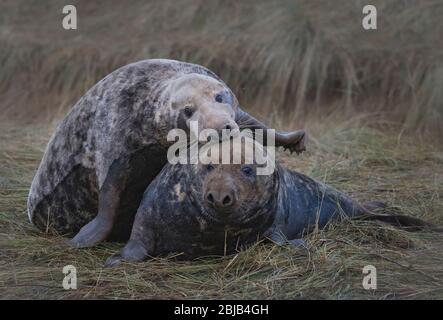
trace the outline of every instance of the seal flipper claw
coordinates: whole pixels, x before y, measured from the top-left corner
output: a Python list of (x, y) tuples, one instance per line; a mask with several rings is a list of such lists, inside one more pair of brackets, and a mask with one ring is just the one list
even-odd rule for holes
[(283, 246), (288, 244), (292, 246), (297, 248), (301, 247), (307, 249), (309, 249), (308, 243), (303, 239), (292, 239), (290, 240), (285, 237), (281, 232), (274, 232), (274, 233), (270, 235), (269, 239), (279, 246)]
[(291, 239), (293, 240), (288, 240), (288, 243), (292, 246), (296, 248), (303, 248), (308, 250), (309, 248), (309, 246), (307, 242), (303, 239)]
[(134, 240), (130, 240), (121, 251), (121, 252), (112, 256), (108, 258), (105, 264), (105, 267), (112, 267), (120, 265), (124, 261), (133, 262), (137, 262), (145, 260), (149, 256), (147, 251), (141, 241)]
[(120, 254), (115, 254), (111, 256), (106, 260), (105, 265), (106, 268), (115, 267), (121, 265), (123, 259)]
[(288, 240), (287, 239), (283, 233), (279, 230), (274, 232), (268, 236), (268, 239), (272, 241), (274, 243), (279, 246), (282, 246), (286, 244)]

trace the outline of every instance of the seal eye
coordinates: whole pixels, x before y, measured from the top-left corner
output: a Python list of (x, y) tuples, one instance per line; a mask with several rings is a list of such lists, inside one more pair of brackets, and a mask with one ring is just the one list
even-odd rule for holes
[(194, 112), (194, 111), (190, 106), (186, 106), (184, 109), (184, 112), (185, 116), (189, 118), (192, 117), (192, 116)]
[(244, 174), (247, 176), (251, 176), (253, 173), (254, 172), (252, 167), (248, 165), (246, 165), (242, 167), (241, 170), (243, 173)]
[(213, 170), (214, 168), (215, 167), (211, 164), (208, 164), (206, 167), (207, 171), (209, 172)]
[(215, 99), (216, 102), (221, 103), (223, 102), (223, 96), (220, 94), (216, 94)]

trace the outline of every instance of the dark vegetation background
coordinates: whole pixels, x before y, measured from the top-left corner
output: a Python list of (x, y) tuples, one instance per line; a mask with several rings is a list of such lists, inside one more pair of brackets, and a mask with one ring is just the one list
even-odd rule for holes
[[(366, 31), (361, 27), (363, 1), (284, 0), (280, 1), (204, 1), (200, 0), (166, 1), (60, 1), (54, 0), (32, 1), (2, 0), (0, 14), (0, 45), (2, 110), (8, 115), (46, 117), (64, 114), (81, 95), (97, 81), (118, 67), (137, 60), (156, 57), (165, 57), (198, 63), (209, 67), (221, 76), (237, 94), (246, 107), (264, 115), (284, 115), (301, 122), (310, 115), (323, 115), (337, 110), (348, 115), (363, 113), (384, 114), (407, 128), (442, 133), (443, 113), (443, 7), (441, 1), (430, 0), (414, 1), (410, 0), (372, 1), (378, 10), (378, 31)], [(78, 31), (66, 31), (61, 27), (62, 13), (61, 8), (67, 3), (76, 5), (78, 13)]]
[[(286, 298), (443, 298), (442, 236), (428, 233), (413, 234), (375, 223), (351, 222), (332, 226), (307, 238), (312, 248), (308, 252), (260, 244), (233, 256), (190, 262), (179, 262), (166, 258), (115, 269), (103, 269), (104, 259), (119, 249), (122, 244), (104, 244), (96, 248), (78, 251), (59, 247), (64, 238), (47, 236), (30, 226), (25, 213), (28, 188), (53, 128), (88, 88), (116, 68), (137, 60), (159, 57), (189, 61), (209, 67), (225, 80), (248, 111), (272, 126), (286, 130), (304, 128), (311, 134), (307, 152), (300, 158), (281, 153), (280, 160), (287, 166), (326, 182), (360, 200), (383, 200), (405, 213), (443, 225), (443, 2), (436, 0), (374, 0), (378, 13), (378, 31), (364, 31), (361, 25), (364, 1), (319, 0), (243, 1), (164, 0), (160, 1), (71, 1), (1, 0), (0, 9), (0, 298)], [(79, 269), (79, 290), (65, 291), (61, 288), (62, 266), (73, 263)], [(379, 282), (377, 291), (362, 290), (362, 267), (372, 263), (378, 268)], [(67, 4), (75, 4), (78, 16), (78, 31), (62, 29), (62, 7)]]

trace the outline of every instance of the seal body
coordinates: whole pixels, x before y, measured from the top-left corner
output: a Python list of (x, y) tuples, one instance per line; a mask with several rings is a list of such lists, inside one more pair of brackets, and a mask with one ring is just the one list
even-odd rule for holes
[[(76, 104), (56, 129), (47, 147), (30, 189), (28, 200), (28, 213), (30, 221), (42, 230), (71, 235), (78, 233), (71, 242), (74, 246), (80, 247), (93, 245), (105, 239), (128, 239), (134, 217), (144, 191), (167, 161), (167, 149), (171, 143), (167, 141), (168, 132), (176, 128), (190, 130), (190, 120), (198, 121), (199, 129), (209, 128), (219, 130), (226, 129), (237, 130), (241, 127), (266, 128), (263, 124), (241, 110), (234, 94), (213, 72), (199, 65), (171, 60), (155, 59), (137, 62), (123, 67), (110, 74), (93, 86)], [(277, 133), (276, 143), (298, 152), (303, 150), (303, 132)]]
[[(237, 209), (226, 216), (222, 213), (217, 217), (208, 212), (203, 200), (202, 172), (198, 172), (199, 178), (195, 177), (195, 169), (188, 165), (166, 165), (159, 175), (150, 185), (146, 191), (135, 219), (130, 240), (126, 247), (122, 250), (121, 256), (128, 260), (137, 260), (152, 256), (163, 255), (174, 252), (182, 253), (181, 257), (187, 259), (203, 256), (230, 254), (263, 238), (269, 238), (279, 243), (288, 240), (298, 239), (316, 227), (322, 228), (330, 221), (343, 216), (355, 216), (365, 212), (358, 204), (345, 195), (300, 173), (290, 171), (278, 166), (276, 172), (271, 179), (264, 179), (267, 183), (264, 187), (265, 193), (260, 193), (261, 201), (250, 202)], [(134, 255), (134, 250), (140, 252)]]
[[(130, 240), (119, 254), (109, 259), (108, 265), (112, 265), (122, 260), (142, 260), (147, 257), (167, 254), (173, 252), (180, 252), (182, 258), (193, 258), (201, 256), (230, 254), (241, 248), (266, 237), (280, 243), (289, 240), (297, 239), (315, 227), (322, 228), (330, 221), (343, 216), (358, 216), (368, 211), (344, 194), (324, 184), (299, 173), (288, 170), (277, 164), (274, 171), (267, 175), (257, 175), (257, 164), (215, 164), (211, 162), (207, 165), (201, 163), (196, 165), (186, 164), (166, 165), (145, 192), (134, 222)], [(250, 147), (258, 144), (248, 139), (241, 142), (234, 138), (233, 143), (243, 143), (245, 147)]]
[[(279, 244), (288, 243), (301, 244), (300, 238), (314, 229), (324, 228), (329, 222), (346, 217), (356, 218), (368, 215), (372, 218), (399, 225), (427, 226), (425, 222), (415, 218), (398, 215), (378, 215), (371, 212), (345, 194), (327, 185), (300, 173), (289, 170), (277, 164), (272, 173), (265, 175), (257, 175), (258, 164), (244, 161), (238, 164), (214, 164), (211, 160), (208, 164), (187, 164), (166, 165), (145, 192), (134, 222), (130, 240), (120, 253), (109, 258), (107, 262), (108, 266), (117, 265), (121, 260), (139, 261), (151, 256), (163, 255), (174, 252), (182, 253), (179, 257), (187, 259), (203, 256), (230, 254), (261, 239), (270, 239)], [(243, 145), (247, 148), (257, 147), (258, 143), (241, 137), (231, 143)]]

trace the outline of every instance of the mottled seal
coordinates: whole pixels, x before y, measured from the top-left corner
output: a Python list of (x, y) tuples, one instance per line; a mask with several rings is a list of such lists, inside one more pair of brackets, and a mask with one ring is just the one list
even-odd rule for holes
[[(109, 258), (107, 262), (108, 267), (117, 264), (122, 260), (140, 261), (149, 257), (176, 252), (183, 253), (181, 257), (186, 258), (233, 253), (239, 248), (265, 238), (281, 244), (287, 241), (293, 244), (303, 244), (300, 238), (314, 228), (324, 228), (328, 222), (343, 217), (362, 217), (380, 220), (400, 226), (422, 227), (431, 226), (422, 220), (407, 216), (378, 214), (371, 212), (348, 196), (327, 185), (300, 173), (289, 170), (277, 164), (273, 173), (269, 175), (256, 175), (257, 164), (210, 164), (192, 165), (166, 165), (144, 193), (143, 199), (136, 215), (130, 239), (120, 253)], [(259, 147), (257, 142), (249, 138), (240, 137), (232, 142), (242, 143), (245, 149), (252, 146)]]
[[(53, 231), (62, 234), (77, 234), (70, 243), (78, 247), (91, 246), (105, 239), (128, 239), (133, 219), (144, 191), (166, 162), (167, 147), (171, 144), (167, 140), (167, 133), (174, 128), (188, 129), (190, 120), (198, 120), (200, 128), (227, 129), (235, 130), (242, 127), (267, 129), (265, 125), (255, 119), (241, 109), (235, 96), (225, 83), (211, 71), (199, 65), (170, 60), (154, 59), (133, 63), (116, 70), (94, 85), (76, 104), (56, 129), (47, 147), (30, 189), (27, 206), (30, 221), (42, 230)], [(303, 140), (304, 131), (287, 133), (283, 132), (276, 133), (276, 144), (299, 152), (304, 150)]]

